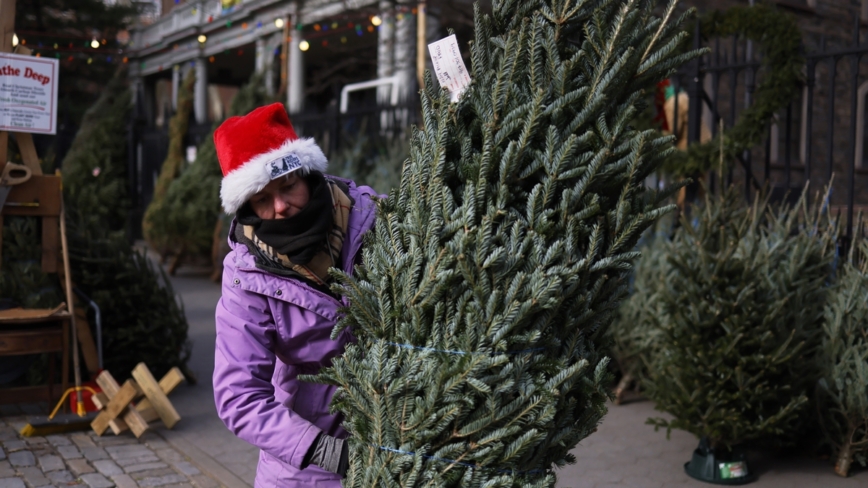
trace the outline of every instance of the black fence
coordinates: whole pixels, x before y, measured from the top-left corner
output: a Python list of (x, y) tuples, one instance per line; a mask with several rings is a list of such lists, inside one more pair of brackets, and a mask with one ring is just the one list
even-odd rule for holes
[[(143, 126), (138, 127), (131, 125), (129, 129), (129, 150), (128, 161), (129, 187), (132, 203), (129, 230), (129, 234), (133, 240), (142, 238), (141, 222), (146, 208), (152, 200), (156, 181), (163, 163), (168, 155), (169, 135), (166, 127)], [(185, 138), (184, 147), (194, 146), (198, 147), (212, 132), (212, 124), (190, 125)]]
[(327, 155), (331, 155), (345, 145), (355, 142), (360, 138), (364, 138), (371, 142), (375, 143), (409, 135), (409, 130), (412, 125), (419, 125), (421, 119), (419, 101), (414, 98), (397, 105), (367, 105), (349, 109), (342, 114), (336, 106), (324, 111), (302, 112), (290, 115), (293, 126), (301, 136), (314, 138)]
[[(842, 221), (847, 242), (856, 233), (865, 234), (861, 224), (856, 222), (855, 213), (868, 207), (868, 126), (865, 122), (868, 87), (868, 67), (863, 61), (868, 45), (861, 40), (862, 28), (856, 18), (850, 45), (830, 47), (822, 39), (817, 50), (805, 50), (804, 81), (800, 95), (769, 122), (764, 144), (740, 155), (725, 177), (727, 183), (743, 186), (746, 198), (751, 199), (760, 191), (769, 190), (771, 200), (797, 197), (807, 183), (813, 191), (831, 187), (830, 208)], [(694, 34), (694, 48), (711, 47), (711, 53), (684, 67), (673, 79), (676, 94), (685, 89), (688, 100), (702, 100), (688, 105), (687, 137), (690, 144), (699, 142), (704, 134), (717, 135), (721, 119), (725, 130), (732, 127), (743, 110), (754, 102), (755, 91), (764, 74), (760, 47), (736, 38), (703, 40), (697, 24)], [(676, 112), (679, 98), (675, 96)]]

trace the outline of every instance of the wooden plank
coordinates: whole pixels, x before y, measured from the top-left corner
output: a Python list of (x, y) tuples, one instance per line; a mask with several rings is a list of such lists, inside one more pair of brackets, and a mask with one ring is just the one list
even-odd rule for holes
[(110, 422), (116, 418), (128, 407), (130, 403), (137, 395), (139, 390), (134, 380), (127, 380), (117, 393), (110, 400), (106, 407), (94, 420), (91, 424), (92, 430), (101, 436), (108, 427)]
[(24, 164), (30, 168), (33, 175), (43, 175), (38, 156), (31, 134), (23, 132), (14, 132), (16, 142)]
[(8, 132), (0, 131), (0, 173), (4, 168), (8, 158)]
[[(124, 420), (120, 418), (116, 418), (109, 423), (109, 427), (115, 435), (118, 435), (124, 431), (130, 429)], [(98, 393), (91, 398), (96, 407), (101, 410), (108, 406), (109, 400), (105, 393)]]
[(12, 187), (2, 211), (3, 215), (40, 216), (38, 217), (50, 216), (59, 217), (61, 205), (61, 178), (57, 176), (40, 176), (34, 175), (26, 182)]
[[(11, 52), (12, 46), (12, 39), (14, 32), (16, 4), (16, 0), (0, 0), (0, 52)], [(5, 157), (2, 162), (5, 164)]]
[[(163, 393), (167, 395), (171, 393), (177, 386), (185, 380), (185, 378), (178, 367), (174, 367), (160, 380), (159, 385)], [(145, 420), (149, 422), (159, 419), (159, 415), (150, 402), (147, 397), (137, 403), (136, 408)]]
[[(123, 425), (117, 424), (117, 431), (109, 422), (109, 427), (117, 434), (118, 430), (122, 432), (128, 427), (138, 439), (148, 428), (147, 422), (134, 407), (128, 406), (126, 410), (122, 413), (120, 417), (115, 419), (123, 421)], [(97, 383), (103, 391), (106, 398), (111, 399), (118, 394), (120, 389), (116, 381), (108, 371), (103, 371), (96, 379)], [(141, 395), (140, 388), (137, 395)]]
[(139, 363), (132, 372), (132, 375), (138, 383), (145, 395), (153, 406), (166, 427), (170, 429), (180, 420), (180, 416), (175, 409), (147, 367), (144, 363)]
[(61, 328), (54, 328), (45, 330), (35, 330), (5, 331), (0, 337), (0, 353), (7, 355), (40, 354), (40, 353), (59, 352), (63, 351), (63, 337)]

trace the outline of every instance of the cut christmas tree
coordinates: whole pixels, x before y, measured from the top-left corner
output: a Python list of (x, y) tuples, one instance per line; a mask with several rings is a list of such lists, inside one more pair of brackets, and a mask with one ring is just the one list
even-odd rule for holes
[(740, 448), (748, 441), (786, 442), (792, 440), (805, 418), (808, 389), (817, 376), (811, 356), (821, 329), (822, 310), (835, 249), (836, 230), (816, 207), (809, 210), (805, 193), (794, 208), (777, 208), (760, 199), (750, 206), (741, 199), (737, 189), (731, 188), (720, 197), (707, 197), (703, 207), (694, 208), (696, 223), (684, 217), (666, 252), (670, 268), (664, 288), (658, 294), (661, 305), (656, 327), (660, 332), (646, 390), (658, 409), (673, 414), (674, 420), (652, 419), (648, 422), (668, 429), (684, 429), (702, 439), (686, 469), (689, 475), (702, 480), (736, 485), (753, 479)]
[[(177, 168), (180, 175), (168, 183), (158, 205), (154, 207), (150, 216), (151, 233), (159, 236), (169, 245), (176, 256), (175, 267), (179, 264), (183, 256), (207, 255), (212, 249), (215, 230), (221, 212), (219, 196), (220, 183), (222, 175), (211, 133), (209, 134), (198, 148), (196, 158), (192, 164), (182, 164)], [(233, 99), (229, 115), (243, 115), (269, 101), (265, 89), (262, 74), (254, 74), (248, 83), (242, 87)], [(214, 266), (222, 269), (222, 258), (215, 259)], [(228, 225), (225, 230), (228, 235)]]
[(672, 226), (671, 214), (664, 218), (660, 219), (655, 227), (647, 231), (641, 240), (638, 248), (642, 255), (636, 263), (629, 290), (629, 296), (621, 303), (614, 316), (610, 331), (612, 346), (611, 354), (622, 376), (614, 390), (614, 404), (621, 404), (627, 396), (629, 391), (641, 391), (642, 383), (649, 377), (649, 367), (656, 352), (660, 332), (655, 319), (661, 314), (661, 302), (658, 296), (666, 282), (666, 275), (669, 269), (666, 252)]
[(172, 182), (181, 174), (185, 160), (184, 137), (186, 136), (193, 107), (193, 90), (195, 82), (195, 70), (190, 70), (185, 77), (179, 87), (177, 101), (177, 111), (170, 121), (169, 130), (169, 144), (167, 156), (161, 167), (159, 175), (156, 181), (152, 199), (145, 212), (142, 223), (143, 236), (151, 247), (159, 252), (165, 257), (171, 250), (173, 243), (170, 236), (157, 223), (159, 214), (166, 214), (166, 195)]
[(85, 115), (82, 125), (63, 164), (64, 197), (73, 284), (100, 306), (103, 324), (104, 368), (129, 374), (138, 362), (145, 362), (158, 377), (176, 365), (185, 370), (191, 347), (187, 339), (188, 324), (170, 284), (160, 269), (131, 247), (126, 230), (129, 206), (127, 170), (126, 122), (131, 106), (125, 70), (119, 70), (99, 99)]
[(475, 14), (475, 39), (470, 48), (472, 83), (455, 103), (427, 77), (421, 98), (423, 126), (414, 132), (400, 187), (378, 203), (378, 220), (355, 277), (341, 276), (337, 290), (352, 303), (338, 328), (351, 326), (359, 340), (317, 378), (339, 386), (333, 407), (345, 414), (351, 455), (345, 487), (554, 486), (553, 468), (574, 461), (568, 451), (595, 430), (604, 413), (610, 378), (599, 345), (624, 290), (639, 234), (668, 209), (659, 204), (662, 196), (645, 189), (642, 182), (672, 150), (670, 140), (653, 131), (636, 131), (629, 125), (650, 88), (695, 54), (679, 51), (684, 37), (672, 3), (661, 20), (652, 14), (654, 1), (513, 1), (494, 1), (491, 15)]
[(854, 262), (852, 257), (839, 271), (839, 281), (826, 307), (821, 351), (819, 357), (822, 374), (817, 390), (818, 411), (822, 428), (827, 440), (834, 448), (836, 461), (835, 472), (842, 476), (847, 476), (854, 459), (863, 466), (868, 465), (868, 306), (868, 243), (854, 244), (854, 250), (858, 248), (860, 259)]

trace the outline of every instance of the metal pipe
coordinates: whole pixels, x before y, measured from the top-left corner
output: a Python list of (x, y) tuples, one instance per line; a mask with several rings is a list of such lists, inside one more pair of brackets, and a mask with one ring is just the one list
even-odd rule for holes
[(812, 130), (813, 114), (813, 93), (815, 81), (816, 62), (810, 61), (807, 66), (807, 75), (806, 79), (807, 91), (807, 107), (805, 133), (805, 157), (804, 162), (805, 170), (804, 174), (806, 183), (810, 181), (812, 144), (813, 134)]
[[(849, 139), (849, 150), (848, 157), (849, 161), (848, 170), (848, 202), (847, 225), (847, 234), (846, 234), (848, 245), (852, 244), (852, 237), (855, 188), (855, 167), (856, 165), (855, 156), (856, 128), (857, 122), (858, 86), (859, 67), (861, 55), (852, 55), (850, 59), (851, 63), (851, 91)], [(856, 26), (857, 31), (856, 42), (858, 42), (858, 23)]]
[[(701, 121), (702, 106), (700, 98), (700, 86), (703, 75), (701, 69), (701, 59), (696, 57), (691, 64), (691, 77), (688, 81), (688, 99), (690, 102), (688, 106), (688, 144), (698, 143), (700, 139), (702, 119)], [(701, 47), (700, 32), (700, 23), (697, 18), (694, 29), (694, 49), (698, 49)]]
[(829, 99), (828, 106), (827, 137), (827, 181), (831, 181), (834, 165), (833, 159), (834, 147), (834, 117), (835, 95), (835, 85), (837, 61), (836, 57), (829, 57)]
[(102, 335), (101, 312), (99, 306), (83, 292), (79, 288), (74, 288), (74, 292), (84, 301), (88, 303), (88, 306), (94, 310), (95, 314), (95, 321), (98, 358), (98, 366), (101, 371), (103, 368), (103, 350)]
[(785, 125), (785, 137), (784, 160), (785, 171), (784, 182), (785, 191), (789, 193), (791, 178), (791, 163), (790, 159), (791, 153), (791, 137), (792, 105), (792, 101), (787, 105)]

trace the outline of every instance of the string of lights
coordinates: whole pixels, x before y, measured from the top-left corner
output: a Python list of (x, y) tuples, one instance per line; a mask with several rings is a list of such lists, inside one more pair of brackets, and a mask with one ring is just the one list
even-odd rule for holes
[[(119, 40), (97, 39), (97, 37), (63, 33), (42, 32), (22, 30), (13, 34), (13, 47), (19, 43), (32, 49), (36, 57), (48, 56), (71, 62), (77, 59), (85, 59), (89, 65), (97, 59), (109, 63), (129, 63), (128, 51), (134, 47), (134, 42), (123, 42)], [(353, 33), (359, 37), (372, 33), (378, 32), (383, 25), (392, 26), (404, 20), (412, 20), (418, 12), (416, 7), (397, 6), (384, 16), (366, 14), (344, 15), (329, 22), (320, 22), (307, 25), (297, 24), (293, 30), (303, 37), (298, 47), (302, 51), (310, 50), (311, 41), (321, 39), (320, 44), (326, 48), (331, 38), (341, 34)], [(193, 48), (197, 42), (203, 45), (209, 41), (205, 34), (200, 34), (196, 40), (182, 44), (162, 42), (153, 47), (176, 50), (180, 47)], [(208, 57), (210, 63), (216, 62), (216, 56), (236, 54), (240, 56), (244, 54), (244, 49), (228, 50)], [(282, 29), (285, 24), (284, 18), (278, 17), (273, 21), (275, 28)], [(263, 28), (263, 22), (259, 21), (251, 27), (258, 29)], [(244, 31), (252, 26), (247, 22), (242, 22), (241, 27)], [(345, 34), (339, 38), (343, 45), (349, 41)], [(25, 36), (40, 39), (29, 44)], [(230, 29), (233, 24), (231, 20), (227, 20), (225, 26)], [(281, 48), (275, 48), (274, 55), (279, 54)], [(213, 15), (206, 20), (210, 23), (214, 21)], [(57, 42), (45, 41), (57, 39), (67, 39)], [(79, 39), (79, 42), (68, 42), (68, 39)], [(285, 41), (292, 41), (291, 34)], [(152, 47), (148, 42), (144, 47)], [(19, 41), (18, 33), (22, 35)], [(197, 11), (192, 9), (193, 15)]]

